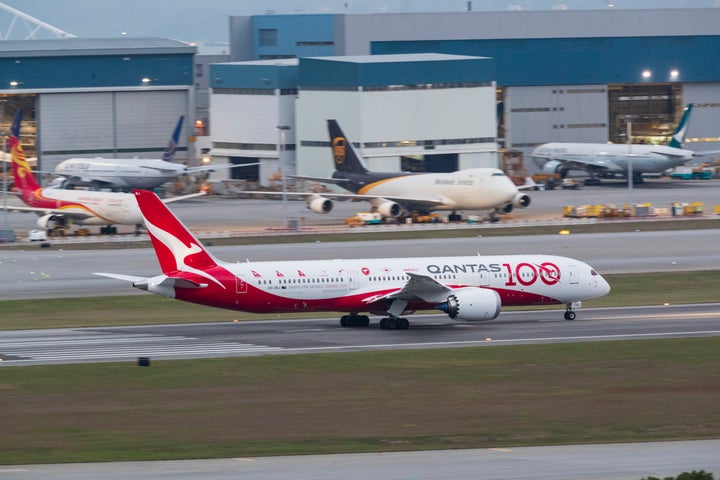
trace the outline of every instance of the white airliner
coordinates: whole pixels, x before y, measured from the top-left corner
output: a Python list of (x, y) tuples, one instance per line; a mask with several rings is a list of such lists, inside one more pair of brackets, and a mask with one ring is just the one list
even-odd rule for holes
[(72, 158), (64, 160), (57, 165), (53, 173), (61, 177), (56, 183), (63, 188), (71, 188), (77, 186), (88, 186), (96, 189), (107, 188), (114, 190), (127, 191), (134, 189), (152, 189), (160, 186), (182, 175), (248, 165), (239, 165), (227, 164), (190, 167), (174, 162), (177, 147), (184, 118), (181, 115), (161, 160), (151, 159), (131, 158), (127, 159), (107, 158)]
[(580, 301), (606, 295), (611, 290), (605, 279), (586, 263), (571, 258), (548, 255), (513, 255), (337, 260), (313, 261), (283, 261), (230, 263), (214, 258), (152, 191), (134, 191), (163, 273), (150, 278), (109, 273), (95, 274), (129, 282), (136, 288), (167, 297), (214, 307), (258, 313), (343, 312), (340, 322), (343, 327), (364, 327), (369, 325), (369, 317), (362, 312), (383, 316), (379, 323), (380, 329), (408, 329), (409, 321), (403, 316), (418, 310), (436, 309), (447, 313), (451, 319), (470, 322), (496, 319), (503, 306), (565, 304), (565, 319), (574, 320)]
[(693, 105), (688, 104), (668, 146), (637, 144), (560, 143), (556, 142), (543, 144), (533, 150), (530, 156), (544, 174), (559, 174), (564, 178), (569, 170), (585, 170), (593, 180), (618, 176), (627, 178), (631, 166), (634, 183), (642, 183), (644, 173), (660, 173), (668, 169), (676, 167), (703, 155), (713, 154), (718, 152), (697, 152), (681, 148), (685, 138)]
[[(12, 136), (8, 138), (11, 153), (14, 190), (27, 206), (18, 206), (8, 207), (9, 210), (34, 212), (40, 216), (37, 222), (38, 227), (45, 230), (54, 225), (63, 225), (69, 228), (72, 224), (85, 225), (101, 225), (101, 234), (117, 233), (114, 225), (134, 225), (138, 227), (143, 224), (143, 219), (133, 194), (129, 193), (80, 190), (67, 190), (55, 188), (42, 188), (36, 180), (26, 159), (18, 137), (22, 112), (19, 110), (12, 125)], [(195, 197), (204, 193), (198, 193), (169, 198), (164, 201), (170, 202)]]
[[(491, 210), (490, 220), (496, 220), (495, 213), (509, 213), (516, 207), (524, 208), (530, 204), (530, 196), (520, 192), (518, 188), (501, 170), (493, 168), (477, 168), (445, 173), (374, 172), (367, 169), (353, 144), (347, 140), (336, 120), (327, 120), (334, 162), (336, 169), (331, 178), (295, 176), (295, 178), (337, 185), (353, 193), (346, 194), (314, 193), (286, 193), (286, 195), (303, 197), (311, 210), (317, 213), (329, 213), (333, 207), (333, 200), (353, 200), (368, 201), (374, 210), (384, 217), (399, 218), (411, 213), (426, 214), (433, 211)], [(267, 195), (267, 192), (247, 192)]]

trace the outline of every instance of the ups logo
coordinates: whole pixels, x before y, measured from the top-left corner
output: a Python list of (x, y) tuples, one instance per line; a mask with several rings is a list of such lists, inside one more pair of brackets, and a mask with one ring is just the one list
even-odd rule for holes
[(334, 160), (335, 164), (339, 165), (345, 162), (345, 158), (346, 146), (346, 142), (345, 138), (341, 137), (333, 137), (332, 147)]

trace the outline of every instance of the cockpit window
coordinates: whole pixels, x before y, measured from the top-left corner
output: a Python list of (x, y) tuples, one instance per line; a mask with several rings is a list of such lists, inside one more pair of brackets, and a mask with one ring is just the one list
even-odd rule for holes
[(505, 173), (501, 172), (496, 172), (492, 173), (492, 176), (506, 176)]
[(592, 276), (596, 276), (599, 275), (596, 271), (591, 269), (591, 272), (590, 272)]

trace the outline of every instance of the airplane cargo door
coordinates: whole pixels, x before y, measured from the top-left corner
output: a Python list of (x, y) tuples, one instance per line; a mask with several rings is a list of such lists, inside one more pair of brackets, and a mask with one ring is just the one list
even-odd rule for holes
[(579, 282), (578, 272), (577, 267), (576, 265), (571, 265), (568, 267), (569, 279), (570, 284), (578, 284)]

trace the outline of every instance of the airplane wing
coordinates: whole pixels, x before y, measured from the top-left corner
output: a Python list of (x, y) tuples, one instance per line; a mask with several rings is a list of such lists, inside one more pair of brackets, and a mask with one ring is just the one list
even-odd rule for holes
[(211, 165), (191, 167), (188, 167), (185, 172), (188, 173), (192, 173), (206, 171), (214, 171), (223, 169), (227, 169), (241, 167), (256, 166), (262, 164), (259, 162), (255, 163), (243, 164), (231, 164), (231, 163)]
[(296, 176), (290, 175), (289, 178), (311, 181), (322, 183), (338, 185), (342, 185), (347, 183), (351, 180), (339, 178), (318, 177), (302, 176)]
[(162, 199), (163, 203), (171, 203), (177, 201), (193, 198), (201, 196), (206, 195), (206, 194), (205, 190), (200, 192), (172, 197)]
[(567, 158), (562, 155), (548, 156), (535, 156), (529, 155), (530, 158), (537, 158), (549, 161), (555, 160), (563, 163), (569, 169), (599, 171), (605, 170), (616, 171), (625, 171), (614, 162), (610, 160), (602, 158), (587, 157), (586, 159), (580, 160), (573, 158)]
[(379, 300), (385, 299), (390, 300), (403, 300), (409, 302), (418, 300), (430, 303), (435, 302), (441, 303), (447, 300), (448, 295), (452, 290), (451, 288), (438, 282), (429, 276), (409, 272), (405, 272), (410, 278), (406, 284), (399, 290), (389, 294)]
[[(323, 192), (319, 193), (311, 192), (286, 192), (285, 195), (289, 198), (300, 198), (306, 200), (311, 200), (320, 197), (333, 200), (344, 201), (358, 201), (389, 200), (407, 206), (413, 206), (427, 209), (431, 209), (446, 203), (444, 199), (436, 197), (419, 197), (387, 196), (337, 193)], [(243, 191), (242, 193), (250, 194), (269, 197), (283, 197), (283, 192), (253, 191)]]

